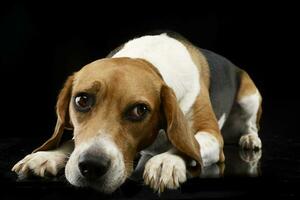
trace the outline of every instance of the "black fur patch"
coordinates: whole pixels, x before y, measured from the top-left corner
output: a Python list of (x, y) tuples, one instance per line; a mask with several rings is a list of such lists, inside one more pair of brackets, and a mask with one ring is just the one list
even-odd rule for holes
[(203, 49), (199, 49), (206, 58), (209, 65), (210, 75), (210, 87), (209, 89), (210, 97), (213, 109), (216, 115), (217, 119), (220, 119), (221, 115), (224, 113), (228, 116), (230, 112), (235, 99), (237, 90), (239, 86), (239, 82), (238, 75), (239, 68), (237, 67), (227, 59), (219, 55), (208, 50)]

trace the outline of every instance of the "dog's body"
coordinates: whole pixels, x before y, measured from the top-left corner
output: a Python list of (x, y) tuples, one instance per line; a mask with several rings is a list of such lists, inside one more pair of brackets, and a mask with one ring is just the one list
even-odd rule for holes
[[(223, 146), (224, 142), (239, 142), (241, 147), (250, 149), (261, 148), (261, 142), (258, 136), (258, 125), (261, 113), (261, 97), (257, 89), (247, 73), (235, 66), (225, 58), (209, 51), (197, 48), (181, 37), (161, 34), (141, 37), (130, 41), (109, 54), (107, 58), (96, 61), (86, 66), (69, 78), (59, 96), (57, 106), (58, 122), (53, 136), (32, 154), (26, 157), (14, 166), (13, 170), (19, 173), (27, 174), (29, 168), (37, 175), (44, 176), (45, 171), (56, 176), (58, 170), (66, 166), (66, 177), (71, 184), (78, 186), (84, 186), (88, 185), (105, 192), (113, 192), (133, 172), (132, 162), (136, 152), (141, 152), (154, 155), (146, 164), (144, 171), (144, 182), (155, 190), (161, 191), (165, 188), (173, 189), (186, 180), (186, 169), (190, 164), (194, 167), (204, 167), (215, 163), (224, 161)], [(74, 135), (75, 149), (72, 148), (72, 141), (57, 148), (64, 128), (74, 128)], [(66, 164), (69, 154), (72, 154)]]

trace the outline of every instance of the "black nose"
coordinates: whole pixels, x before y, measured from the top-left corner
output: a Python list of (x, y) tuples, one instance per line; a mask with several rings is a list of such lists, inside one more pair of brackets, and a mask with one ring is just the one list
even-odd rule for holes
[(90, 180), (94, 180), (102, 176), (107, 172), (110, 165), (110, 158), (109, 160), (106, 156), (100, 155), (96, 155), (89, 153), (85, 153), (87, 154), (80, 155), (79, 160), (79, 164), (78, 164), (81, 174), (86, 178)]

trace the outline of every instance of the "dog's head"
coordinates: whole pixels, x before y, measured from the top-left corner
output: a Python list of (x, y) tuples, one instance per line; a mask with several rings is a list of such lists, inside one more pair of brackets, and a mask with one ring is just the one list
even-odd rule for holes
[(65, 170), (65, 174), (68, 181), (75, 186), (90, 186), (103, 192), (109, 193), (118, 188), (133, 171), (133, 160), (137, 152), (149, 146), (155, 139), (160, 129), (165, 129), (171, 143), (184, 155), (200, 163), (200, 154), (199, 147), (190, 130), (182, 112), (179, 107), (174, 92), (164, 82), (158, 71), (149, 63), (141, 59), (119, 58), (109, 58), (96, 61), (87, 65), (73, 75), (68, 78), (58, 98), (57, 105), (57, 124), (53, 136), (37, 150), (44, 150), (54, 148), (58, 145), (64, 128), (70, 128), (74, 129), (74, 138), (75, 148), (68, 161)]

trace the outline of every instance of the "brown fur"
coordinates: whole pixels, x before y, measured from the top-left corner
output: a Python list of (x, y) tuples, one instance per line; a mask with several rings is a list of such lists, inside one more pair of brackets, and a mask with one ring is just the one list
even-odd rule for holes
[[(132, 162), (136, 152), (151, 144), (159, 130), (160, 110), (160, 94), (159, 92), (162, 81), (152, 69), (146, 66), (145, 62), (140, 60), (125, 58), (115, 58), (113, 59), (105, 59), (94, 62), (83, 68), (75, 77), (73, 89), (73, 96), (79, 92), (84, 91), (88, 88), (92, 88), (95, 81), (100, 82), (100, 88), (95, 94), (97, 100), (92, 111), (88, 113), (77, 113), (71, 105), (70, 108), (71, 119), (75, 127), (74, 133), (75, 137), (75, 146), (89, 139), (100, 135), (109, 133), (111, 137), (123, 153), (128, 175), (132, 170)], [(130, 122), (124, 119), (124, 111), (130, 105), (137, 101), (147, 103), (151, 108), (151, 115), (142, 122)], [(98, 133), (99, 129), (107, 131), (107, 133)]]
[(257, 90), (255, 85), (253, 81), (251, 79), (247, 72), (244, 72), (246, 71), (240, 69), (239, 75), (240, 79), (240, 86), (238, 90), (237, 97), (237, 101), (241, 100), (243, 97), (248, 96), (252, 94), (256, 93)]
[(167, 86), (163, 86), (161, 89), (161, 96), (162, 104), (166, 119), (167, 123), (167, 129), (166, 129), (168, 137), (170, 141), (179, 151), (184, 153), (198, 162), (198, 164), (202, 164), (200, 153), (200, 147), (194, 136), (194, 134), (190, 128), (189, 128), (187, 120), (179, 107), (175, 94), (172, 89)]
[[(57, 106), (58, 125), (53, 135), (49, 140), (36, 150), (49, 150), (55, 148), (59, 142), (65, 125), (69, 118), (69, 113), (71, 122), (74, 128), (74, 138), (75, 146), (102, 134), (108, 134), (118, 146), (124, 156), (127, 175), (131, 174), (133, 159), (136, 153), (151, 144), (154, 140), (160, 128), (166, 128), (168, 136), (173, 145), (183, 154), (197, 161), (199, 167), (201, 162), (199, 145), (187, 127), (184, 117), (178, 106), (175, 95), (171, 89), (166, 86), (159, 73), (156, 68), (146, 61), (141, 59), (119, 58), (102, 59), (89, 64), (83, 68), (73, 76), (69, 77), (59, 96)], [(149, 105), (151, 109), (151, 113), (146, 119), (141, 122), (130, 122), (124, 118), (124, 113), (127, 107), (136, 102), (143, 102)], [(96, 101), (91, 111), (87, 113), (76, 112), (71, 98), (82, 92), (87, 92), (92, 94), (96, 97)], [(164, 123), (168, 126), (163, 127)], [(98, 132), (102, 130), (106, 132)]]
[(218, 123), (210, 102), (209, 92), (210, 78), (209, 70), (209, 66), (204, 55), (193, 45), (187, 41), (181, 41), (189, 52), (193, 61), (198, 68), (199, 69), (200, 85), (201, 86), (200, 93), (195, 102), (192, 108), (191, 118), (189, 120), (193, 122), (192, 127), (195, 134), (200, 131), (204, 131), (209, 133), (215, 136), (219, 142), (220, 146), (220, 161), (223, 162), (225, 158), (223, 151), (224, 142), (219, 128)]
[[(192, 126), (195, 134), (200, 131), (204, 131), (211, 134), (215, 136), (219, 142), (220, 148), (220, 160), (222, 163), (225, 159), (225, 157), (223, 151), (224, 141), (223, 143), (223, 138), (220, 131), (217, 120), (212, 108), (210, 101), (208, 90), (204, 87), (202, 86), (200, 92), (200, 93), (195, 102), (195, 103), (192, 108), (193, 111), (192, 116), (190, 120), (193, 122)], [(203, 81), (202, 85), (204, 85)]]
[(240, 86), (237, 93), (237, 101), (241, 100), (242, 98), (256, 93), (257, 92), (259, 93), (260, 101), (260, 105), (257, 114), (257, 118), (256, 122), (258, 130), (259, 130), (260, 126), (259, 124), (262, 113), (262, 98), (259, 92), (258, 91), (256, 86), (248, 74), (248, 73), (243, 70), (240, 70), (239, 74), (240, 78)]

